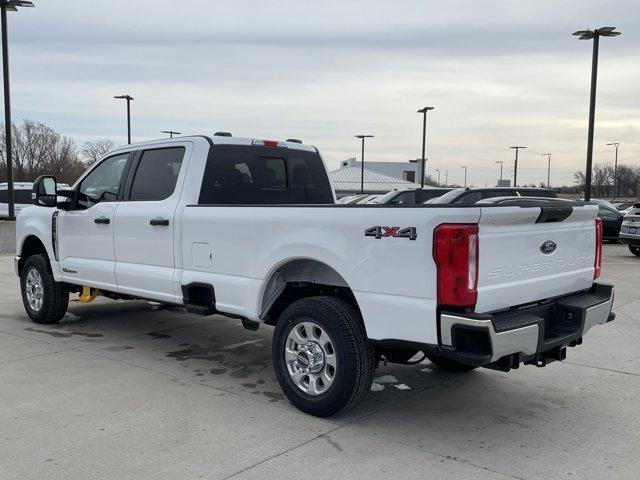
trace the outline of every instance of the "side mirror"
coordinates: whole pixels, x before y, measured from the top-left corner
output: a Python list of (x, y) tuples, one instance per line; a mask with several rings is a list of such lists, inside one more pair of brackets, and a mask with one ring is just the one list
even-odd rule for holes
[(55, 207), (57, 200), (57, 185), (56, 178), (52, 176), (41, 176), (34, 182), (32, 194), (32, 200), (34, 205), (48, 207)]

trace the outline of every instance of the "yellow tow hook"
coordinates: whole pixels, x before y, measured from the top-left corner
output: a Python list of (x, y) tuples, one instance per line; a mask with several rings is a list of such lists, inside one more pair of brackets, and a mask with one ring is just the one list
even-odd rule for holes
[(97, 297), (100, 292), (99, 289), (92, 288), (88, 286), (83, 286), (82, 292), (79, 298), (72, 301), (79, 303), (88, 303), (93, 301)]

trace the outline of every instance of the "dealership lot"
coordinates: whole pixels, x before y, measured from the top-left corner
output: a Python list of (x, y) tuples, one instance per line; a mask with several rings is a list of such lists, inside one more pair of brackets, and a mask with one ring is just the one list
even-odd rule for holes
[(178, 478), (342, 478), (396, 477), (409, 478), (530, 479), (545, 478), (640, 478), (640, 346), (640, 261), (622, 245), (605, 245), (603, 280), (616, 284), (615, 322), (592, 330), (580, 348), (568, 349), (568, 360), (540, 369), (529, 366), (507, 374), (483, 369), (462, 375), (439, 372), (427, 362), (415, 367), (388, 365), (379, 369), (370, 395), (353, 411), (327, 420), (306, 416), (287, 403), (276, 381), (271, 364), (271, 326), (252, 333), (243, 329), (239, 321), (218, 317), (197, 317), (178, 309), (154, 306), (142, 301), (111, 301), (100, 299), (88, 305), (72, 304), (62, 324), (52, 326), (30, 323), (23, 309), (10, 255), (0, 258), (0, 478), (147, 479)]

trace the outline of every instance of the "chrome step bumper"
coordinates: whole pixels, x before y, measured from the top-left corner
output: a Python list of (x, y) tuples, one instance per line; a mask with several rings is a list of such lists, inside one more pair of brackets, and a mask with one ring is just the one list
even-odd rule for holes
[(614, 297), (614, 286), (605, 284), (595, 284), (590, 291), (561, 297), (537, 304), (524, 306), (510, 311), (491, 314), (472, 314), (442, 311), (439, 319), (440, 339), (440, 347), (446, 355), (469, 365), (485, 366), (510, 356), (509, 363), (533, 363), (540, 359), (560, 360), (564, 358), (564, 347), (575, 346), (582, 342), (582, 338), (593, 326), (606, 323), (616, 316), (611, 313)]

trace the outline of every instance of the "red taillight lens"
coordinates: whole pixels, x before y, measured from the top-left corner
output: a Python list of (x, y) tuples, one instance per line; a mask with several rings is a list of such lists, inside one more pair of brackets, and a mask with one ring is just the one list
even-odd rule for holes
[(599, 278), (601, 273), (602, 257), (603, 229), (602, 222), (601, 218), (597, 217), (595, 219), (596, 236), (595, 251), (594, 275), (594, 279)]
[(477, 299), (478, 267), (478, 224), (442, 224), (435, 229), (434, 236), (434, 249), (433, 253), (437, 268), (437, 289), (438, 305), (471, 308), (475, 306)]

